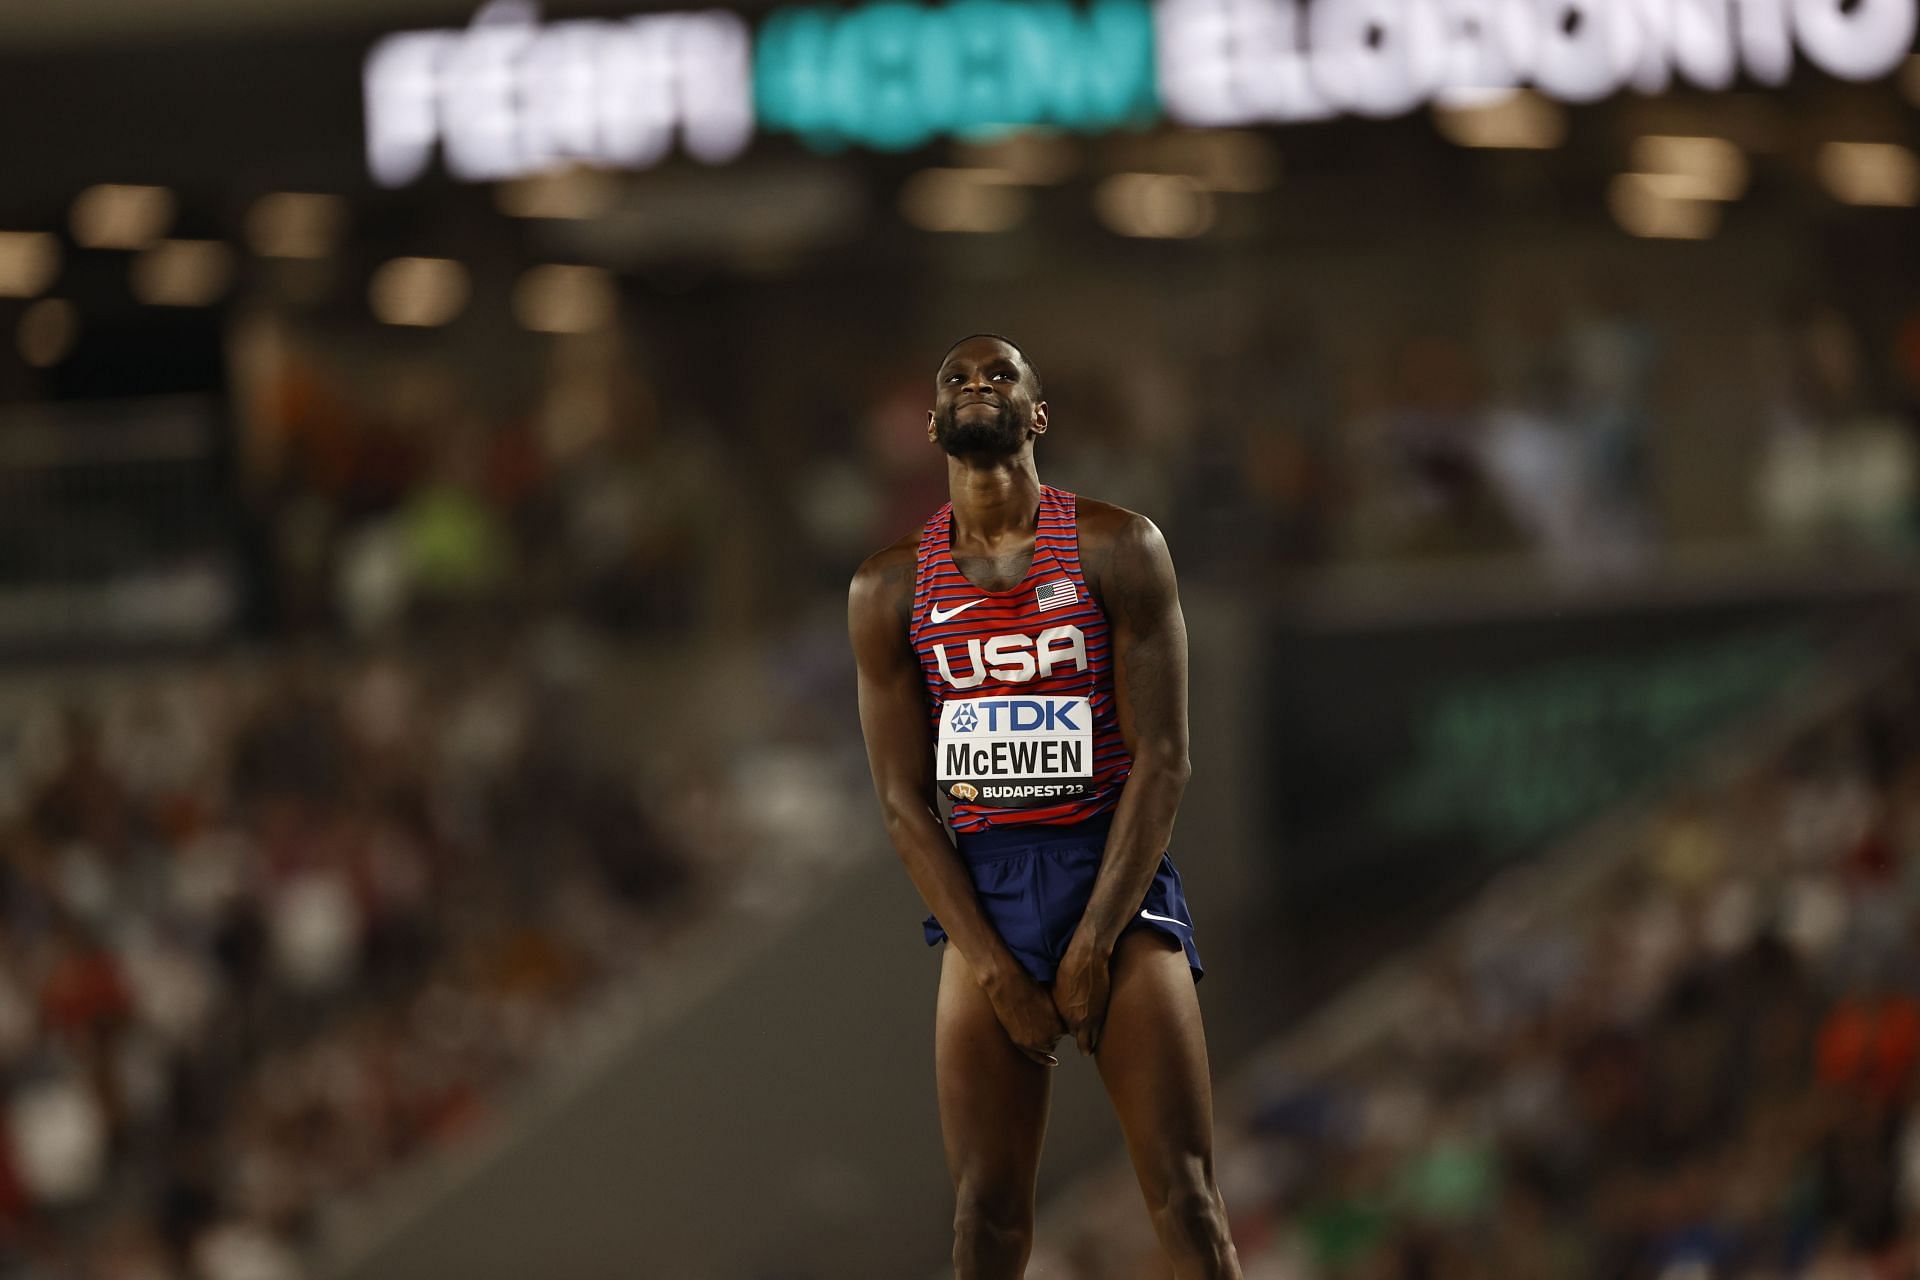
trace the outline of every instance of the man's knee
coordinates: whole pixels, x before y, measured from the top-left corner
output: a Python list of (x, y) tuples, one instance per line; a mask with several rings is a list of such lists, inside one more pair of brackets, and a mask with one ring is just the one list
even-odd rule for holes
[(1228, 1237), (1223, 1205), (1209, 1169), (1196, 1161), (1181, 1168), (1163, 1182), (1153, 1207), (1155, 1224), (1162, 1234), (1197, 1243), (1221, 1243)]
[(997, 1247), (1020, 1247), (1031, 1241), (1034, 1219), (1032, 1196), (1016, 1189), (963, 1182), (957, 1193), (954, 1227), (957, 1240), (987, 1243)]

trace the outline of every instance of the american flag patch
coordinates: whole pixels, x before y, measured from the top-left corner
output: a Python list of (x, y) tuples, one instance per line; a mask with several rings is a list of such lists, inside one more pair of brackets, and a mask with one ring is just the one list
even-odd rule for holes
[(1036, 603), (1039, 610), (1043, 612), (1069, 606), (1077, 602), (1077, 590), (1071, 579), (1063, 578), (1036, 588)]

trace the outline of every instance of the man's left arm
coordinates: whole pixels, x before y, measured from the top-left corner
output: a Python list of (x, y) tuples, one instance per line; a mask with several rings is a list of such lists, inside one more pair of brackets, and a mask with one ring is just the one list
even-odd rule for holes
[(1123, 786), (1091, 897), (1056, 975), (1053, 997), (1083, 1053), (1096, 1050), (1107, 1009), (1110, 955), (1146, 895), (1167, 846), (1189, 774), (1187, 711), (1187, 639), (1172, 562), (1161, 532), (1144, 516), (1123, 512), (1098, 579), (1110, 627), (1119, 728), (1132, 757), (1131, 773)]

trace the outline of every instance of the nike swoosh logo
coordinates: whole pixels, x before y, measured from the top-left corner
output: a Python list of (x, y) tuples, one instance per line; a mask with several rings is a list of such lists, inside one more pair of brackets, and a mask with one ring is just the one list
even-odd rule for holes
[(930, 609), (930, 619), (933, 624), (942, 624), (974, 605), (985, 602), (986, 598), (982, 597), (965, 603), (944, 611), (936, 604)]
[(1172, 924), (1184, 929), (1190, 929), (1191, 925), (1176, 918), (1156, 914), (1148, 910), (1143, 909), (1140, 913), (1141, 916), (1148, 919)]

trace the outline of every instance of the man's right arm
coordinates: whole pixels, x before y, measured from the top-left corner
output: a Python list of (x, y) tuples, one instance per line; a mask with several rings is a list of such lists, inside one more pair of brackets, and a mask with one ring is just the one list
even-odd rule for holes
[[(1050, 1001), (1015, 959), (982, 910), (967, 870), (940, 822), (934, 806), (933, 743), (923, 675), (907, 640), (914, 560), (910, 544), (882, 550), (863, 564), (853, 579), (849, 596), (849, 629), (857, 665), (859, 712), (872, 775), (888, 835), (920, 894), (995, 1005), (1014, 1042), (1037, 1061), (1045, 1058), (1044, 1015), (1053, 1013)], [(1040, 1006), (1012, 994), (1028, 985)]]
[(849, 627), (857, 665), (859, 713), (871, 771), (889, 837), (924, 900), (984, 986), (1002, 975), (1016, 962), (983, 914), (969, 876), (934, 810), (933, 748), (923, 677), (907, 641), (907, 609), (911, 596), (912, 559), (891, 547), (868, 560), (854, 577), (849, 596)]

